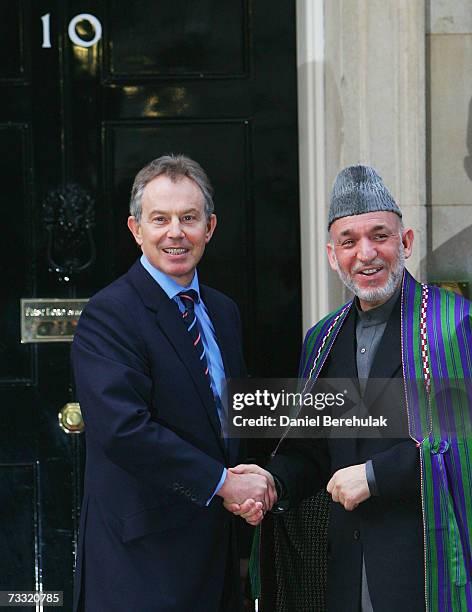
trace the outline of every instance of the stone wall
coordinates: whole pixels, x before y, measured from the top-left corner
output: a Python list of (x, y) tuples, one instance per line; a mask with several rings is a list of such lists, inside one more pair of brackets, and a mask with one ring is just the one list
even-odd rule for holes
[(428, 143), (428, 177), (430, 188), (428, 263), (428, 278), (437, 280), (468, 281), (472, 287), (472, 5), (470, 0), (429, 0), (426, 23), (427, 28), (428, 84), (428, 119), (427, 123)]

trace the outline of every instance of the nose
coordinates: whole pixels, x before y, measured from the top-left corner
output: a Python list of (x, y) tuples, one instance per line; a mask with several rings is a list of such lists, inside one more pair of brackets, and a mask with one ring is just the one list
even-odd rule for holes
[(377, 256), (377, 250), (374, 243), (372, 243), (369, 239), (365, 238), (360, 240), (358, 244), (357, 259), (363, 263), (368, 263), (374, 260)]
[(168, 226), (167, 230), (167, 234), (169, 238), (180, 238), (183, 236), (183, 232), (180, 220), (178, 217), (172, 217)]

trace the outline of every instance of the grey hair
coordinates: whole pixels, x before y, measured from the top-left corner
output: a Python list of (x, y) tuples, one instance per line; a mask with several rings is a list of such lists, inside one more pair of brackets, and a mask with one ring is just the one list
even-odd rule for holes
[(142, 198), (145, 187), (150, 181), (159, 176), (164, 175), (168, 177), (173, 181), (186, 177), (192, 180), (197, 184), (201, 191), (204, 199), (204, 208), (207, 219), (214, 213), (213, 192), (213, 188), (208, 177), (202, 167), (195, 161), (181, 154), (174, 154), (172, 153), (155, 159), (142, 168), (136, 175), (131, 192), (130, 207), (130, 215), (134, 217), (139, 225), (141, 221), (142, 211)]

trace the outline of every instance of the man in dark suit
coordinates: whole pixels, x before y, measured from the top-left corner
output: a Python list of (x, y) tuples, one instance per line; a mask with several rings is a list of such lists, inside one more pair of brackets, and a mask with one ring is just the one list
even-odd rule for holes
[(82, 314), (72, 348), (72, 354), (77, 391), (86, 426), (87, 460), (75, 582), (74, 608), (92, 612), (224, 612), (240, 611), (239, 565), (233, 518), (223, 507), (223, 499), (239, 501), (252, 497), (270, 506), (274, 495), (266, 476), (237, 474), (226, 468), (243, 460), (238, 442), (225, 437), (226, 425), (220, 399), (223, 380), (227, 377), (243, 377), (245, 372), (241, 345), (239, 312), (234, 302), (215, 290), (199, 284), (196, 268), (216, 227), (211, 186), (203, 169), (189, 157), (169, 155), (154, 160), (137, 174), (132, 191), (128, 226), (143, 254), (127, 273), (93, 297)]
[[(417, 612), (425, 608), (423, 528), (420, 488), (419, 450), (413, 439), (408, 438), (407, 411), (403, 392), (393, 397), (384, 379), (402, 378), (402, 284), (408, 276), (403, 265), (412, 252), (413, 231), (403, 227), (400, 210), (377, 173), (368, 166), (353, 166), (342, 170), (335, 182), (330, 206), (328, 256), (331, 267), (355, 295), (354, 301), (333, 312), (308, 331), (301, 356), (300, 377), (305, 378), (352, 379), (364, 403), (378, 414), (390, 415), (403, 421), (404, 438), (370, 437), (339, 438), (334, 431), (329, 439), (285, 439), (267, 468), (275, 478), (279, 496), (274, 511), (282, 513), (325, 487), (331, 496), (328, 534), (327, 611), (332, 612)], [(227, 504), (228, 509), (240, 514), (253, 525), (259, 523), (263, 515), (262, 504), (254, 500), (248, 500), (242, 505)], [(319, 609), (310, 603), (311, 592), (309, 587), (305, 593), (290, 592), (310, 610)], [(308, 504), (303, 507), (306, 538), (314, 521)], [(300, 592), (310, 583), (310, 577), (302, 567), (297, 582)], [(266, 470), (252, 466), (239, 466), (241, 472), (258, 471), (262, 476)], [(297, 558), (290, 570), (296, 575)], [(300, 604), (292, 602), (291, 609), (299, 609)]]

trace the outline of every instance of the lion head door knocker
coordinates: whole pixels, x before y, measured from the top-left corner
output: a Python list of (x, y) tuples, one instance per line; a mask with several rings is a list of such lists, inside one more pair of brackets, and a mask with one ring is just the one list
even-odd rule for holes
[(96, 249), (91, 229), (95, 226), (95, 202), (92, 196), (82, 187), (72, 182), (63, 186), (53, 189), (47, 195), (42, 205), (44, 227), (47, 233), (47, 257), (50, 271), (56, 273), (60, 281), (69, 282), (72, 277), (82, 272), (91, 266), (96, 256)]

